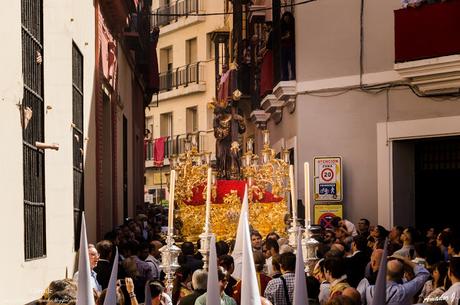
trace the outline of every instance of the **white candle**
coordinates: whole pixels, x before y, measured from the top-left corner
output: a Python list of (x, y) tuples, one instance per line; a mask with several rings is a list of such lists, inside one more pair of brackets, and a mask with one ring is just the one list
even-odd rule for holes
[(264, 130), (263, 133), (263, 141), (264, 145), (267, 145), (271, 144), (269, 142), (269, 134), (268, 130)]
[(210, 230), (210, 222), (211, 202), (211, 190), (212, 172), (212, 168), (210, 167), (208, 167), (207, 178), (207, 183), (206, 202), (206, 210), (205, 221), (205, 225), (204, 229), (206, 234), (208, 234)]
[(253, 153), (253, 141), (251, 137), (247, 142), (247, 152)]
[(293, 221), (296, 222), (297, 218), (297, 201), (295, 192), (294, 175), (294, 169), (293, 165), (290, 165), (289, 168), (290, 187), (291, 197), (291, 204)]
[(310, 188), (309, 169), (309, 163), (305, 161), (304, 165), (305, 185), (305, 221), (306, 229), (311, 223), (311, 218), (310, 211), (311, 213), (310, 206)]
[(175, 170), (171, 170), (170, 175), (170, 181), (169, 198), (168, 219), (168, 234), (172, 235), (174, 231), (174, 200), (175, 184), (176, 174)]

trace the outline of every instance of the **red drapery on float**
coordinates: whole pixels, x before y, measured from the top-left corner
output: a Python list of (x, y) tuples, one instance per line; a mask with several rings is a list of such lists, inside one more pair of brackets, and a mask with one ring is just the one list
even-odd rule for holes
[[(243, 200), (245, 186), (247, 182), (243, 180), (217, 180), (217, 191), (216, 198), (212, 198), (212, 203), (220, 204), (224, 202), (224, 197), (235, 190), (240, 200)], [(200, 185), (202, 186), (195, 187), (193, 191), (193, 195), (190, 201), (183, 202), (186, 204), (196, 206), (205, 204), (205, 200), (203, 196), (205, 185)], [(271, 192), (265, 191), (261, 199), (256, 201), (261, 203), (268, 202), (279, 202), (283, 199), (280, 197), (274, 196)], [(258, 198), (255, 193), (253, 195), (254, 198)]]

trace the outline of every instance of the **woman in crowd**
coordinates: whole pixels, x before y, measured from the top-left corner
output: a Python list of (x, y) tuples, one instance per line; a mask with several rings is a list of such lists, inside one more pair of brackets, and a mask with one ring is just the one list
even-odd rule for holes
[(184, 267), (186, 266), (181, 266), (176, 270), (173, 284), (172, 297), (172, 301), (174, 305), (176, 305), (180, 299), (192, 293), (191, 282), (192, 275), (189, 269), (190, 268)]
[(450, 286), (450, 281), (447, 275), (448, 271), (448, 263), (443, 261), (433, 264), (432, 275), (432, 279), (427, 281), (422, 289), (422, 290), (418, 299), (418, 303), (423, 303), (427, 300), (434, 299), (441, 296)]

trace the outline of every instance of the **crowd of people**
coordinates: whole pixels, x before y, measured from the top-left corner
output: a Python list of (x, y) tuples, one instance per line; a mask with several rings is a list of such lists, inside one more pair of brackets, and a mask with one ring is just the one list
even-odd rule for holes
[[(318, 228), (313, 237), (320, 242), (317, 252), (318, 260), (305, 275), (309, 305), (372, 305), (376, 291), (376, 281), (383, 257), (387, 257), (386, 274), (386, 304), (392, 305), (419, 304), (439, 304), (458, 305), (460, 296), (460, 241), (452, 228), (446, 228), (438, 232), (433, 228), (422, 232), (411, 227), (395, 226), (389, 230), (381, 225), (371, 225), (367, 219), (360, 219), (356, 226), (350, 221), (337, 217), (331, 220), (332, 227)], [(147, 305), (206, 305), (207, 275), (199, 249), (199, 241), (195, 244), (188, 241), (181, 243), (180, 266), (176, 271), (172, 291), (165, 294), (164, 279), (165, 275), (162, 270), (160, 249), (164, 244), (161, 233), (165, 213), (160, 209), (155, 212), (129, 219), (125, 223), (106, 234), (104, 239), (93, 245), (88, 246), (92, 285), (96, 304), (103, 304), (112, 269), (116, 246), (119, 250), (118, 287), (118, 304), (131, 305), (143, 304), (145, 300), (145, 286), (149, 285), (152, 301)], [(273, 232), (264, 237), (254, 229), (250, 234), (257, 280), (263, 304), (292, 305), (293, 301), (296, 255), (287, 238)], [(233, 243), (221, 240), (216, 243), (219, 287), (222, 305), (240, 305), (242, 285), (238, 275), (234, 274), (236, 260), (232, 257)], [(72, 279), (57, 280), (51, 283), (42, 297), (43, 304), (74, 304), (77, 292), (78, 271)]]

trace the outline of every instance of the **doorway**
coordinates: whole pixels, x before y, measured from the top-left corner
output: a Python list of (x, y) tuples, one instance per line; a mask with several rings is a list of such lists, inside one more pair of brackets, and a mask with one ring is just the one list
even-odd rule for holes
[(455, 194), (460, 182), (460, 137), (441, 137), (399, 141), (393, 141), (393, 198), (394, 224), (406, 226), (411, 225), (421, 229), (433, 227), (439, 230), (448, 227), (456, 227), (458, 222), (457, 215), (453, 213), (459, 200)]

